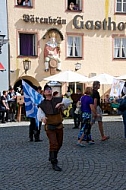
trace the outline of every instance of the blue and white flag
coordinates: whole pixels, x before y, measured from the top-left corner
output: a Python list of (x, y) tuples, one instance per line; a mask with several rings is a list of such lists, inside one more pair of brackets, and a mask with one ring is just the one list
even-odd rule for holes
[(28, 84), (26, 82), (22, 80), (23, 91), (24, 95), (25, 108), (26, 114), (27, 117), (31, 117), (36, 119), (37, 128), (39, 125), (38, 126), (37, 116), (38, 106), (44, 98), (43, 97), (43, 96), (34, 89)]

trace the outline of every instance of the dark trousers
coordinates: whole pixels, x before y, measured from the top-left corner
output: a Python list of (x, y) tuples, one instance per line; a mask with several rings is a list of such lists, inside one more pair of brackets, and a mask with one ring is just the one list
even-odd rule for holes
[(74, 112), (74, 124), (76, 128), (78, 128), (80, 124), (81, 120), (81, 115), (79, 114), (75, 114)]
[(126, 109), (122, 114), (124, 126), (124, 136), (126, 139)]
[(36, 123), (35, 118), (30, 118), (29, 132), (29, 137), (32, 142), (33, 138), (34, 137), (36, 141), (39, 140), (40, 140), (40, 134), (41, 126), (41, 122), (39, 122), (39, 129), (36, 125)]
[(15, 120), (16, 108), (17, 104), (16, 101), (10, 101), (9, 104), (10, 111), (9, 112), (9, 116), (11, 121)]
[(73, 106), (73, 111), (74, 125), (77, 129), (78, 128), (80, 124), (81, 120), (81, 115), (80, 114), (76, 114), (74, 113), (76, 109), (76, 103), (73, 103), (72, 108)]
[(3, 123), (5, 120), (8, 121), (9, 109), (8, 111), (5, 107), (1, 107), (0, 109), (1, 113), (1, 118)]
[(46, 133), (49, 140), (49, 161), (51, 161), (52, 167), (55, 171), (60, 171), (62, 170), (58, 165), (57, 167), (58, 161), (57, 156), (58, 158), (58, 153), (62, 145), (63, 141), (63, 128), (57, 129), (57, 128), (53, 130), (47, 130)]
[(57, 151), (57, 153), (60, 149), (62, 145), (63, 141), (63, 128), (60, 129), (51, 130), (47, 130), (46, 133), (49, 140), (49, 147), (50, 145), (49, 150), (52, 151)]

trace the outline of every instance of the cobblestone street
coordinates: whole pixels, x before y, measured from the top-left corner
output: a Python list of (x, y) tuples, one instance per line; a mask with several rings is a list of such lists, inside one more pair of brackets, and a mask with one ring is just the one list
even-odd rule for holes
[(98, 127), (96, 123), (92, 129), (92, 136), (95, 141), (95, 145), (87, 145), (84, 147), (80, 147), (76, 146), (78, 131), (80, 130), (76, 129), (72, 129), (73, 124), (64, 124), (64, 142), (59, 154), (58, 158), (59, 162), (59, 166), (63, 169), (59, 172), (52, 170), (51, 165), (48, 160), (48, 140), (45, 133), (44, 129), (41, 130), (41, 136), (42, 142), (29, 142), (28, 135), (29, 131), (28, 126), (29, 122), (24, 126), (23, 125), (16, 126), (19, 123), (15, 123), (15, 126), (10, 126), (3, 127), (0, 123), (0, 190), (79, 190), (81, 189), (86, 190), (90, 189), (91, 190), (126, 190), (126, 140), (123, 133), (124, 132), (123, 125), (122, 121), (113, 121), (104, 121), (104, 126), (105, 134), (110, 136), (109, 140), (104, 142), (100, 141), (100, 137)]

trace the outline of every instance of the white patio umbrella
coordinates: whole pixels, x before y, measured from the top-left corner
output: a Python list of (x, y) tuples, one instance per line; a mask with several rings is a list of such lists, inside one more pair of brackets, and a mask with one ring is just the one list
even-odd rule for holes
[(75, 93), (76, 91), (76, 82), (81, 82), (79, 81), (88, 82), (89, 78), (83, 75), (76, 73), (78, 72), (69, 71), (71, 70), (67, 71), (63, 71), (55, 75), (48, 77), (44, 78), (44, 80), (51, 81), (67, 82), (69, 83), (70, 82), (75, 82)]
[(80, 82), (81, 81), (86, 82), (90, 79), (89, 78), (83, 75), (76, 73), (78, 72), (69, 71), (71, 70), (67, 71), (64, 71), (52, 76), (44, 78), (44, 80), (52, 81), (67, 82)]
[(89, 82), (98, 81), (101, 83), (99, 84), (112, 84), (113, 83), (113, 79), (116, 78), (111, 75), (104, 73), (102, 74), (100, 74), (96, 76), (89, 78)]
[(113, 79), (116, 78), (111, 75), (104, 73), (102, 74), (100, 74), (96, 76), (90, 78), (89, 81), (89, 82), (98, 81), (99, 81), (102, 86), (102, 87), (103, 99), (104, 97), (104, 85), (107, 84), (112, 84), (113, 83)]
[(126, 80), (126, 75), (122, 75), (118, 77), (117, 78), (117, 79)]

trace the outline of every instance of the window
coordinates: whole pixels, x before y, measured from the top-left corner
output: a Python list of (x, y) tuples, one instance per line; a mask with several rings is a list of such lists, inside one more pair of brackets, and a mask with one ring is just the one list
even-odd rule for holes
[(114, 41), (114, 58), (126, 58), (126, 38), (115, 38)]
[(31, 7), (32, 5), (32, 0), (16, 0), (16, 5), (20, 6)]
[(116, 12), (121, 13), (126, 13), (126, 0), (116, 0)]
[(36, 34), (29, 34), (19, 33), (19, 56), (36, 56), (37, 54), (37, 43)]
[(67, 10), (72, 11), (81, 11), (82, 9), (82, 0), (67, 0)]
[(82, 57), (82, 38), (80, 35), (79, 37), (75, 36), (68, 36), (67, 39), (67, 57)]

